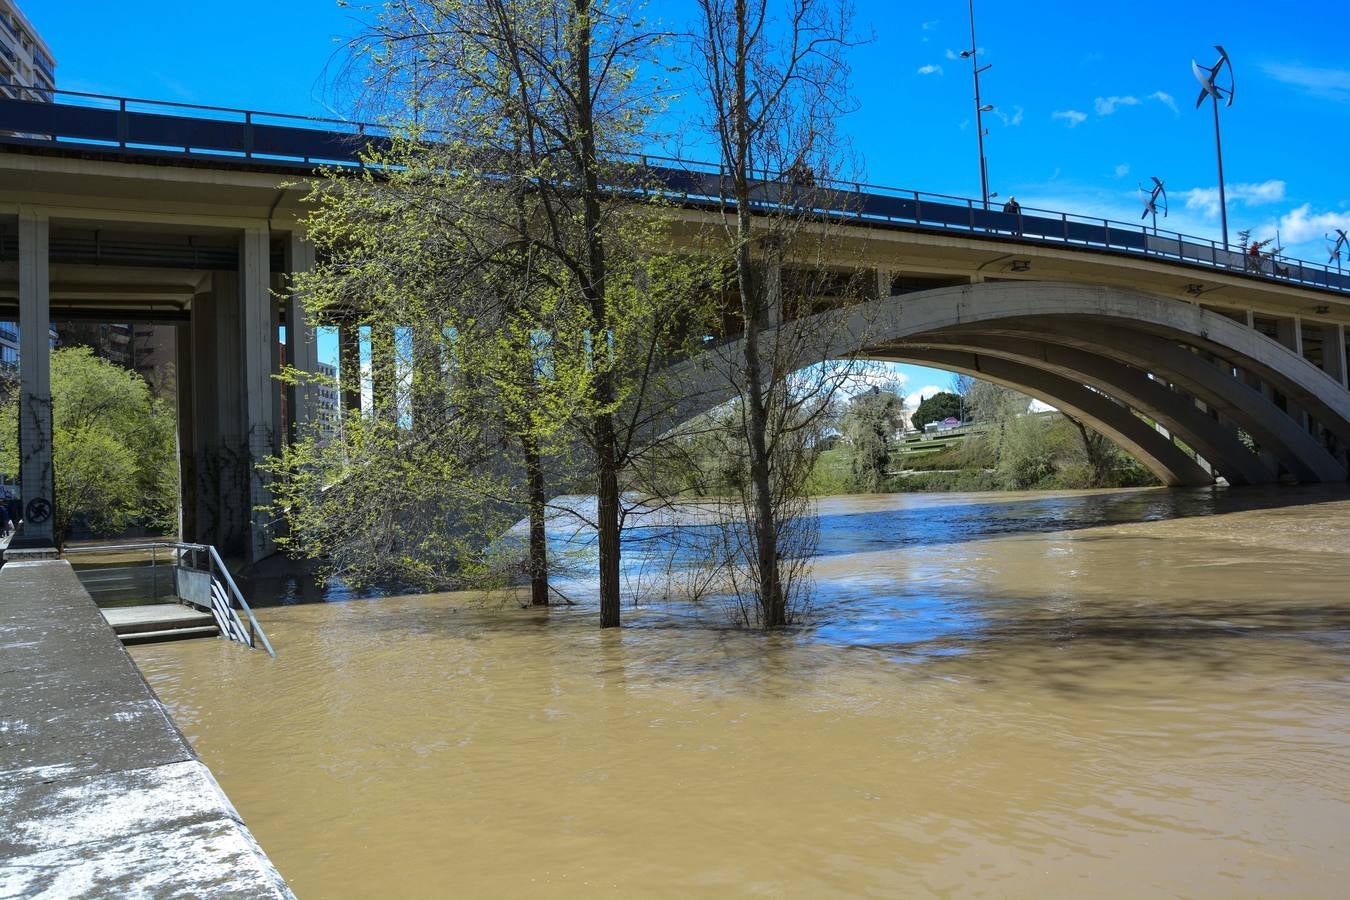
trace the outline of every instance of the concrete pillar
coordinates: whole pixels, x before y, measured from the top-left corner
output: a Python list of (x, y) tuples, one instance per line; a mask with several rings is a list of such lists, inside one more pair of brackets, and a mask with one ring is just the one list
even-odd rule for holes
[[(304, 308), (302, 295), (291, 283), (287, 285), (286, 306), (287, 361), (297, 371), (318, 375), (317, 333)], [(298, 440), (317, 419), (317, 385), (304, 381), (286, 386), (289, 440)], [(314, 263), (314, 247), (302, 235), (292, 232), (287, 245), (287, 267), (291, 276), (311, 271)]]
[(52, 408), (50, 378), (50, 325), (49, 222), (45, 216), (21, 208), (18, 216), (19, 250), (20, 405), (19, 439), (23, 526), (10, 544), (15, 549), (37, 549), (54, 547), (55, 499), (52, 442)]
[(415, 328), (412, 335), (412, 370), (411, 374), (412, 396), (412, 420), (414, 426), (420, 428), (433, 422), (437, 414), (437, 396), (443, 383), (441, 371), (439, 336), (435, 330), (424, 328)]
[(1282, 318), (1277, 320), (1277, 340), (1285, 346), (1302, 357), (1302, 336), (1301, 321), (1297, 316), (1292, 318)]
[(891, 296), (894, 274), (891, 270), (879, 267), (876, 271), (877, 293), (877, 299), (884, 300)]
[(1343, 387), (1348, 387), (1346, 362), (1344, 326), (1338, 324), (1320, 323), (1322, 342), (1322, 368), (1329, 376)]
[(397, 416), (397, 353), (395, 329), (386, 325), (382, 326), (372, 325), (370, 330), (372, 399), (374, 414), (386, 418), (393, 418)]
[(265, 227), (246, 228), (241, 239), (239, 293), (242, 344), (241, 375), (243, 421), (247, 438), (248, 468), (247, 472), (249, 523), (249, 541), (246, 555), (249, 562), (260, 560), (274, 552), (270, 523), (258, 508), (270, 502), (271, 496), (265, 476), (257, 470), (258, 464), (274, 451), (278, 431), (274, 401), (273, 360), (276, 352), (277, 336), (270, 292), (269, 230)]
[(196, 423), (198, 418), (196, 408), (194, 358), (192, 334), (192, 325), (176, 325), (175, 341), (177, 433), (177, 443), (180, 479), (179, 524), (178, 535), (180, 540), (191, 541), (196, 537), (198, 526), (197, 504), (198, 500), (197, 488), (198, 482)]
[(340, 325), (338, 329), (340, 402), (342, 412), (344, 416), (361, 414), (362, 383), (360, 361), (360, 330), (358, 324), (349, 321)]

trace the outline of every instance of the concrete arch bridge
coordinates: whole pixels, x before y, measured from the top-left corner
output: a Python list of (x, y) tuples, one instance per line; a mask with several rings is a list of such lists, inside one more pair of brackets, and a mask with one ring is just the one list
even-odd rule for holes
[[(836, 326), (834, 351), (922, 363), (1012, 385), (1087, 420), (1136, 455), (1169, 484), (1345, 480), (1350, 431), (1346, 328), (1350, 323), (1350, 273), (1288, 258), (1253, 264), (1214, 241), (1086, 216), (1029, 209), (1010, 215), (967, 199), (856, 184), (785, 191), (786, 180), (768, 178), (754, 196), (757, 212), (791, 201), (823, 235), (811, 260), (782, 259), (783, 276), (806, 264), (827, 269), (812, 307)], [(20, 325), (21, 468), (25, 503), (53, 497), (48, 328), (64, 321), (161, 326), (173, 330), (182, 491), (180, 536), (252, 562), (272, 553), (271, 525), (252, 513), (270, 494), (253, 463), (316, 423), (365, 413), (362, 398), (378, 393), (355, 362), (369, 330), (361, 321), (309, 322), (300, 298), (288, 292), (289, 276), (313, 266), (314, 248), (305, 237), (302, 179), (320, 163), (359, 166), (361, 147), (384, 140), (374, 128), (343, 122), (54, 92), (24, 99), (0, 97), (0, 347)], [(672, 249), (694, 252), (726, 239), (724, 182), (716, 168), (651, 159), (664, 184)], [(318, 371), (316, 325), (337, 327), (342, 368), (339, 397), (275, 381), (282, 359), (302, 370)], [(684, 414), (712, 405), (721, 390), (711, 369), (688, 362)], [(23, 543), (51, 543), (50, 519), (25, 523)], [(778, 315), (770, 327), (809, 327)], [(376, 379), (397, 367), (372, 365)]]
[[(1017, 389), (1084, 420), (1141, 461), (1167, 485), (1205, 485), (1220, 477), (1234, 485), (1273, 483), (1282, 479), (1313, 483), (1345, 481), (1350, 433), (1350, 391), (1307, 357), (1230, 315), (1166, 298), (1118, 288), (1059, 282), (985, 282), (892, 295), (856, 309), (833, 310), (779, 326), (828, 336), (825, 346), (812, 344), (786, 366), (800, 368), (825, 359), (850, 357), (909, 362), (970, 375)], [(674, 368), (675, 392), (687, 398), (666, 421), (690, 416), (734, 397), (734, 388), (722, 374), (727, 367), (695, 361)], [(734, 344), (716, 355), (734, 360)]]

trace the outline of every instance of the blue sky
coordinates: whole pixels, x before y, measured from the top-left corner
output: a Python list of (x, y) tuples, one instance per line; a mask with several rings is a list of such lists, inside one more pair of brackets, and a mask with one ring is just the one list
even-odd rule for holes
[[(1209, 108), (1198, 111), (1191, 58), (1210, 65), (1222, 43), (1234, 60), (1238, 91), (1233, 107), (1221, 110), (1231, 235), (1248, 226), (1263, 237), (1279, 232), (1289, 254), (1323, 263), (1328, 258), (1323, 233), (1350, 224), (1350, 24), (1344, 8), (1325, 3), (1175, 2), (1096, 3), (1053, 0), (975, 4), (981, 61), (993, 67), (982, 75), (982, 98), (997, 108), (985, 118), (990, 189), (1030, 206), (1135, 221), (1141, 211), (1136, 186), (1154, 174), (1166, 180), (1172, 210), (1162, 226), (1194, 234), (1218, 236), (1213, 121)], [(159, 0), (26, 0), (21, 6), (54, 50), (58, 84), (63, 89), (304, 114), (342, 114), (333, 85), (341, 39), (354, 32), (357, 13), (330, 0), (235, 0), (228, 5)], [(970, 43), (966, 0), (908, 3), (856, 0), (856, 25), (873, 39), (851, 52), (857, 109), (843, 124), (872, 182), (962, 196), (978, 195), (979, 183), (970, 64), (956, 55)], [(649, 13), (675, 27), (688, 19), (689, 0), (650, 3)], [(948, 383), (947, 374), (900, 366), (910, 390)]]

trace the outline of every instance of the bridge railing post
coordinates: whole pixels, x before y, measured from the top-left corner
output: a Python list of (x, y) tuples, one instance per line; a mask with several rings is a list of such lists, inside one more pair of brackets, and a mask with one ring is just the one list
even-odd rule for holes
[(127, 138), (129, 130), (127, 110), (127, 102), (125, 98), (119, 98), (119, 104), (117, 122), (117, 131), (119, 148), (125, 149), (127, 144)]
[(975, 229), (975, 221), (973, 200), (967, 200), (968, 209), (969, 229), (974, 232)]
[(914, 221), (916, 225), (920, 225), (922, 220), (921, 211), (921, 200), (919, 192), (917, 190), (913, 192), (914, 198)]
[(1110, 227), (1109, 220), (1103, 219), (1104, 239), (1104, 243), (1107, 248), (1111, 248), (1110, 231)]
[(254, 134), (252, 116), (252, 111), (245, 111), (244, 116), (244, 153), (246, 158), (252, 158), (254, 143)]
[(1069, 222), (1068, 222), (1067, 213), (1061, 213), (1061, 216), (1063, 228), (1063, 238), (1066, 244), (1070, 242)]

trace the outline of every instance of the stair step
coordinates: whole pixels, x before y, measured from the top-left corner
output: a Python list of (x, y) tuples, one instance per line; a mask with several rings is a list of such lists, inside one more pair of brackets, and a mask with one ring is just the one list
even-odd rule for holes
[(102, 610), (104, 617), (119, 636), (163, 631), (173, 629), (200, 627), (216, 628), (214, 618), (208, 613), (177, 603), (166, 603), (124, 607), (110, 607)]
[(219, 632), (215, 625), (166, 629), (132, 633), (125, 633), (118, 635), (124, 644), (131, 645), (182, 640), (188, 639), (214, 637), (218, 636)]

